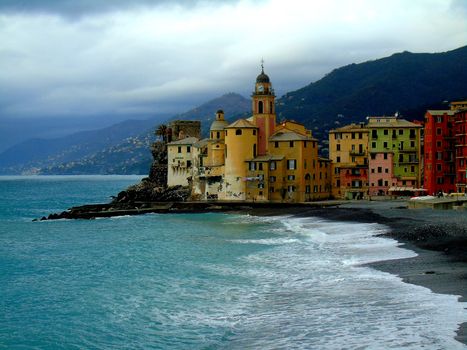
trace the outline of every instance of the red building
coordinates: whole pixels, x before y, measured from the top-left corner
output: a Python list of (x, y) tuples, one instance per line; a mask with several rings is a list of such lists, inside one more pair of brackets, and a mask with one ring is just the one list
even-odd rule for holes
[[(441, 191), (447, 193), (456, 192), (456, 160), (455, 156), (457, 132), (455, 120), (455, 110), (428, 110), (425, 115), (424, 146), (424, 186), (428, 194), (435, 194)], [(464, 167), (464, 177), (465, 175), (465, 165)]]
[(456, 111), (454, 118), (454, 125), (456, 141), (455, 149), (456, 171), (456, 191), (458, 192), (467, 193), (466, 183), (467, 153), (467, 109)]

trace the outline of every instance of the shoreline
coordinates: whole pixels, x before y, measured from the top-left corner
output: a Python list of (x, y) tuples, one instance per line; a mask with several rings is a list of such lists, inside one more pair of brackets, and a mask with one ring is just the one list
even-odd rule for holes
[[(404, 282), (425, 287), (438, 294), (446, 294), (458, 296), (460, 302), (467, 302), (467, 216), (464, 211), (423, 209), (408, 209), (406, 200), (370, 201), (361, 200), (359, 201), (329, 201), (293, 204), (285, 203), (207, 202), (176, 202), (156, 203), (144, 202), (127, 204), (120, 208), (113, 204), (98, 204), (75, 207), (61, 213), (34, 220), (77, 219), (93, 219), (97, 217), (108, 217), (120, 215), (139, 215), (149, 213), (203, 213), (212, 212), (241, 213), (259, 216), (291, 215), (298, 217), (316, 216), (327, 220), (382, 224), (388, 227), (389, 231), (382, 235), (400, 242), (401, 247), (414, 251), (417, 257), (374, 262), (366, 265), (371, 267), (400, 277)], [(467, 346), (467, 322), (463, 322), (457, 329), (455, 339)]]
[[(467, 302), (467, 214), (452, 210), (412, 209), (404, 209), (405, 201), (394, 200), (382, 202), (354, 201), (348, 202), (330, 210), (324, 209), (313, 209), (295, 212), (288, 211), (284, 213), (299, 216), (314, 216), (333, 221), (343, 221), (384, 224), (390, 230), (382, 236), (394, 239), (399, 242), (401, 247), (414, 251), (418, 255), (414, 257), (374, 262), (365, 265), (401, 277), (403, 282), (425, 287), (438, 294), (446, 294), (458, 296), (459, 302)], [(460, 342), (467, 345), (467, 322), (463, 322), (457, 329), (455, 339)]]

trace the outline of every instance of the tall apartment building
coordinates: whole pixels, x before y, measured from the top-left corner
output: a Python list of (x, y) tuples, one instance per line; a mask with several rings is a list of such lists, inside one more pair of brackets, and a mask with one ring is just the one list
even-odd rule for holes
[(419, 162), (420, 160), (420, 130), (422, 126), (394, 116), (384, 116), (380, 117), (369, 117), (367, 125), (369, 132), (369, 191), (371, 196), (380, 195), (413, 195), (420, 191), (419, 187), (421, 182)]
[(424, 187), (430, 195), (436, 194), (439, 192), (444, 192), (448, 193), (456, 191), (455, 148), (456, 139), (454, 117), (455, 111), (451, 110), (428, 110), (425, 115), (424, 142), (424, 150), (425, 154), (424, 161)]
[(451, 102), (449, 110), (428, 110), (425, 115), (425, 153), (424, 176), (424, 185), (427, 190), (428, 194), (459, 192), (467, 193), (466, 184), (467, 150), (467, 101)]
[[(466, 173), (467, 165), (467, 101), (460, 101), (464, 104), (457, 110), (454, 116), (454, 120), (455, 126), (454, 125), (455, 141), (455, 149), (456, 183), (456, 192), (461, 193), (467, 193), (467, 171)], [(454, 105), (454, 108), (459, 107)]]
[(367, 197), (369, 188), (368, 169), (368, 134), (369, 132), (364, 123), (359, 124), (353, 124), (329, 131), (329, 153), (332, 164), (332, 194), (334, 198), (357, 199), (361, 199)]

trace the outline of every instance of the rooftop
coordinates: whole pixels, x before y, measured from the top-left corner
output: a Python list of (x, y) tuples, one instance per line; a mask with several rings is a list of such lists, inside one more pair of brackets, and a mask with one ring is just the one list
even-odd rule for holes
[(255, 125), (245, 119), (240, 119), (225, 127), (228, 128), (257, 128)]
[(199, 140), (198, 138), (194, 137), (186, 137), (186, 138), (175, 141), (168, 143), (168, 145), (192, 145), (198, 142)]
[(316, 139), (312, 138), (306, 136), (293, 131), (287, 132), (282, 132), (280, 131), (270, 137), (268, 141), (316, 141)]

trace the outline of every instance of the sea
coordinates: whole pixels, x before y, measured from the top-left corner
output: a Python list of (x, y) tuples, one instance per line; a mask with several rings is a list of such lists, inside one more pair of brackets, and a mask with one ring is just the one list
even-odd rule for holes
[(464, 345), (454, 339), (459, 323), (467, 321), (465, 303), (460, 303), (457, 296), (436, 294), (426, 288), (405, 283), (398, 277), (372, 268), (364, 264), (382, 260), (413, 257), (415, 252), (400, 247), (397, 241), (377, 236), (389, 229), (381, 224), (329, 221), (315, 217), (296, 217), (289, 215), (262, 217), (243, 214), (204, 213), (200, 214), (154, 214), (85, 220), (31, 221), (36, 218), (82, 204), (108, 202), (111, 196), (140, 180), (138, 176), (1, 176), (0, 181), (0, 349), (466, 349)]

